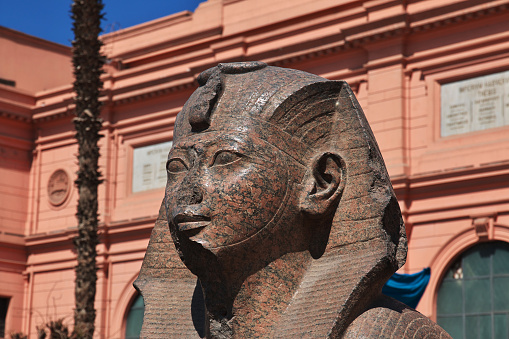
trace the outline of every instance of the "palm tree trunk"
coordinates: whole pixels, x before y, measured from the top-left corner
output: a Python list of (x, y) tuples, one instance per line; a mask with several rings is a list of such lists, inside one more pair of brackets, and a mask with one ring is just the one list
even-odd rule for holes
[(75, 183), (78, 187), (79, 197), (77, 210), (78, 228), (78, 236), (74, 241), (77, 252), (75, 291), (74, 336), (78, 338), (92, 338), (95, 328), (94, 324), (96, 315), (94, 304), (96, 292), (97, 271), (96, 264), (96, 246), (98, 242), (97, 228), (98, 224), (98, 205), (97, 192), (98, 186), (102, 181), (98, 166), (99, 151), (98, 142), (101, 136), (99, 133), (102, 126), (99, 97), (102, 84), (100, 77), (105, 58), (100, 54), (101, 42), (97, 39), (101, 31), (100, 22), (103, 16), (102, 11), (103, 5), (101, 0), (74, 0), (72, 6), (73, 29), (75, 36), (73, 43), (73, 61), (75, 78), (74, 87), (75, 92), (76, 116), (73, 121), (75, 125), (78, 144), (78, 162), (79, 166), (78, 175)]

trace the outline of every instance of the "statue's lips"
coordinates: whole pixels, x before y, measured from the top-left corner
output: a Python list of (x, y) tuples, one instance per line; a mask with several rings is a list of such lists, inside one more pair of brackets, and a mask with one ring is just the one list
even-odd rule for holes
[(174, 220), (178, 230), (183, 233), (190, 237), (195, 235), (199, 233), (201, 229), (207, 226), (211, 221), (209, 217), (198, 215), (188, 215), (178, 214)]

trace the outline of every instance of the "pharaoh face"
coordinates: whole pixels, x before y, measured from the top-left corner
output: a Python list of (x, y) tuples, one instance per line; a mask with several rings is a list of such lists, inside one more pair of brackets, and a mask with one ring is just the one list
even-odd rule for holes
[(198, 134), (180, 138), (170, 152), (167, 163), (168, 181), (166, 189), (166, 202), (169, 225), (173, 235), (180, 242), (190, 240), (213, 252), (247, 241), (279, 221), (292, 181), (296, 181), (295, 170), (286, 165), (288, 156), (271, 144), (257, 137), (255, 133), (206, 131)]

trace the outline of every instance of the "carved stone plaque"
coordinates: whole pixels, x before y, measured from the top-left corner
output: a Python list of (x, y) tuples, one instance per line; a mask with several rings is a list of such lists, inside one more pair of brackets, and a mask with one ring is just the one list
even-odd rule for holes
[(166, 164), (168, 152), (172, 146), (172, 142), (166, 142), (157, 144), (135, 148), (133, 151), (133, 165), (132, 192), (134, 193), (162, 187), (166, 185), (167, 176), (166, 171)]
[(446, 84), (441, 87), (441, 136), (443, 137), (498, 127), (509, 125), (509, 71), (474, 78), (457, 82)]
[(48, 197), (49, 201), (52, 205), (56, 206), (60, 205), (65, 202), (69, 194), (70, 188), (70, 179), (66, 171), (62, 169), (58, 169), (50, 177), (48, 181)]

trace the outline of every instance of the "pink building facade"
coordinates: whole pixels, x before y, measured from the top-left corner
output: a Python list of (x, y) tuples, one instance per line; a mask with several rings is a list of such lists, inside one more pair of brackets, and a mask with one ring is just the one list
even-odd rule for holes
[[(104, 120), (100, 165), (105, 180), (99, 190), (101, 243), (99, 247), (96, 338), (124, 338), (128, 312), (137, 295), (132, 285), (137, 276), (164, 191), (166, 154), (171, 145), (173, 124), (177, 113), (195, 88), (198, 73), (221, 62), (261, 60), (273, 65), (304, 70), (334, 80), (346, 80), (353, 89), (367, 116), (384, 156), (406, 223), (409, 240), (408, 260), (401, 273), (414, 273), (431, 266), (431, 281), (417, 309), (434, 320), (447, 310), (438, 294), (450, 271), (460, 281), (466, 269), (456, 265), (464, 253), (484, 243), (509, 244), (509, 0), (484, 1), (316, 0), (207, 0), (192, 13), (183, 12), (102, 36), (109, 65), (105, 66), (102, 116)], [(0, 301), (5, 300), (5, 337), (18, 330), (36, 338), (36, 326), (61, 317), (72, 324), (75, 255), (71, 239), (76, 235), (75, 154), (77, 150), (72, 124), (73, 108), (71, 49), (0, 27), (0, 267)], [(494, 332), (506, 311), (497, 306), (490, 309)], [(493, 296), (497, 288), (486, 291), (477, 285), (464, 292)], [(468, 305), (450, 315), (459, 316), (468, 312)], [(508, 279), (504, 289), (509, 290), (509, 280), (502, 271), (495, 279)]]

